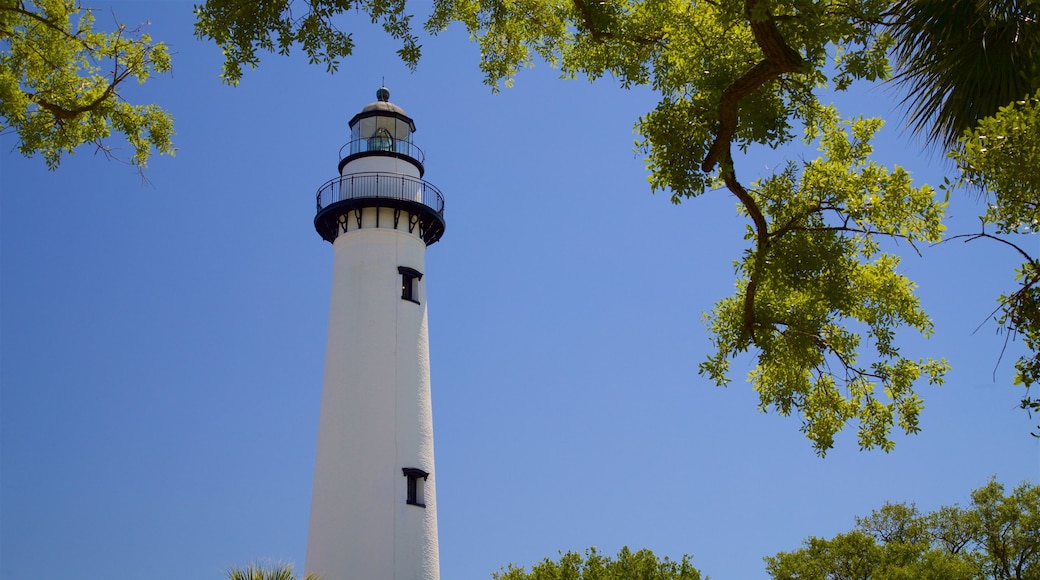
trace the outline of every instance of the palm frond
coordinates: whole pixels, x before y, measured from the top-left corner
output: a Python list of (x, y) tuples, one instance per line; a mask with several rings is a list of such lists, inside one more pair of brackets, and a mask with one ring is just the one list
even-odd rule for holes
[(895, 82), (904, 92), (903, 104), (907, 106), (907, 123), (913, 133), (924, 136), (927, 143), (952, 148), (965, 130), (973, 128), (980, 119), (994, 115), (1003, 106), (1032, 94), (1040, 87), (1040, 22), (1036, 2), (1032, 0), (897, 0), (894, 11), (896, 18), (891, 30), (897, 42), (893, 55), (896, 68)]
[[(226, 572), (227, 580), (297, 580), (292, 564), (276, 564), (268, 566), (258, 563), (250, 563), (244, 567), (232, 566)], [(309, 574), (302, 579), (305, 580), (321, 580), (319, 575), (313, 574)]]

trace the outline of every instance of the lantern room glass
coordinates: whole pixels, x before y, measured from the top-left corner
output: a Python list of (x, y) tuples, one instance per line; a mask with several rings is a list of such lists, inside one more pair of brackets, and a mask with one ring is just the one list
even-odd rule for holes
[(351, 128), (351, 153), (357, 153), (371, 151), (393, 151), (407, 155), (410, 151), (411, 135), (410, 122), (391, 115), (381, 115), (377, 114), (359, 119)]

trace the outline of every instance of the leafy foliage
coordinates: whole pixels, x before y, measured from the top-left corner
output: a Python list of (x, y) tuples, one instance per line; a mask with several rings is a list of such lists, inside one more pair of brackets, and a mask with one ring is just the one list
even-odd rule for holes
[[(961, 182), (989, 194), (991, 202), (982, 218), (983, 225), (992, 225), (995, 231), (991, 234), (985, 232), (971, 237), (997, 240), (1016, 251), (1023, 260), (1015, 275), (1018, 286), (1013, 292), (999, 297), (997, 323), (1008, 332), (1009, 337), (1020, 336), (1030, 354), (1020, 357), (1015, 364), (1015, 382), (1027, 389), (1021, 403), (1023, 408), (1040, 412), (1040, 398), (1031, 397), (1028, 390), (1040, 380), (1040, 258), (1032, 255), (1014, 241), (1024, 235), (1035, 235), (1040, 227), (1040, 177), (1035, 170), (1040, 164), (1040, 93), (1026, 99), (1015, 101), (1002, 108), (993, 116), (981, 120), (974, 129), (966, 132), (951, 156), (957, 163), (961, 173)], [(1034, 435), (1040, 436), (1040, 425)]]
[(420, 58), (420, 46), (410, 27), (411, 16), (405, 12), (405, 0), (206, 0), (205, 4), (195, 6), (197, 37), (214, 41), (223, 50), (225, 58), (222, 77), (228, 84), (235, 85), (241, 80), (243, 64), (254, 69), (259, 63), (258, 50), (288, 55), (295, 44), (301, 45), (311, 64), (324, 63), (328, 72), (336, 72), (341, 57), (350, 55), (354, 48), (352, 35), (339, 29), (334, 22), (335, 18), (353, 10), (363, 11), (373, 23), (381, 22), (383, 30), (403, 43), (397, 54), (413, 69)]
[[(907, 92), (904, 103), (908, 104), (912, 130), (951, 150), (950, 156), (956, 160), (961, 175), (952, 183), (992, 197), (979, 234), (956, 237), (997, 240), (1018, 253), (1024, 260), (1016, 272), (1017, 290), (999, 297), (996, 320), (1009, 339), (1020, 336), (1031, 354), (1017, 360), (1015, 382), (1027, 388), (1021, 407), (1040, 412), (1040, 399), (1030, 398), (1028, 389), (1040, 375), (1040, 292), (1035, 287), (1040, 277), (1040, 263), (1012, 239), (1019, 234), (1035, 234), (1040, 193), (1035, 171), (1040, 144), (1037, 140), (1037, 92), (1040, 88), (1040, 70), (1036, 56), (1040, 50), (1040, 4), (1031, 0), (900, 0), (894, 9), (898, 17), (892, 27), (896, 42), (895, 59), (899, 70), (897, 81)], [(995, 226), (995, 233), (986, 233), (986, 226)], [(1034, 435), (1040, 437), (1040, 425)]]
[[(226, 575), (229, 580), (297, 580), (297, 576), (293, 570), (292, 564), (280, 564), (272, 566), (267, 566), (257, 563), (252, 563), (242, 567), (232, 567), (227, 570)], [(320, 576), (313, 574), (309, 574), (301, 580), (320, 580)]]
[(544, 580), (557, 579), (584, 580), (701, 580), (701, 574), (690, 562), (690, 556), (684, 556), (680, 562), (670, 561), (667, 557), (660, 559), (649, 550), (645, 549), (633, 552), (626, 547), (622, 548), (616, 557), (603, 556), (594, 547), (587, 549), (584, 556), (575, 552), (562, 553), (558, 562), (547, 558), (531, 567), (529, 571), (511, 564), (499, 573), (492, 573), (494, 580)]
[[(906, 432), (916, 432), (922, 403), (911, 387), (922, 377), (932, 384), (940, 383), (948, 365), (943, 361), (905, 359), (894, 342), (895, 328), (906, 325), (928, 335), (933, 327), (913, 293), (914, 283), (897, 273), (898, 257), (879, 251), (878, 236), (935, 242), (941, 239), (943, 204), (935, 200), (931, 188), (912, 188), (908, 173), (898, 168), (891, 172), (869, 161), (869, 140), (881, 122), (863, 119), (840, 125), (832, 112), (818, 117), (822, 157), (804, 163), (798, 172), (794, 164), (748, 191), (762, 212), (762, 234), (749, 227), (748, 237), (758, 241), (738, 264), (738, 293), (719, 302), (708, 319), (716, 351), (700, 369), (720, 385), (727, 384), (728, 360), (753, 344), (760, 350), (759, 365), (750, 373), (750, 381), (760, 397), (760, 405), (788, 416), (795, 408), (804, 416), (802, 429), (821, 453), (833, 446), (833, 437), (850, 419), (858, 419), (859, 446), (891, 449), (890, 429), (895, 422)], [(860, 361), (864, 337), (873, 343), (874, 360), (868, 364)]]
[(143, 168), (153, 150), (172, 155), (173, 118), (156, 105), (132, 105), (121, 97), (122, 84), (131, 78), (142, 84), (154, 73), (167, 73), (172, 65), (165, 44), (155, 42), (140, 29), (118, 24), (113, 32), (100, 32), (94, 29), (94, 14), (75, 0), (0, 0), (0, 130), (13, 130), (19, 136), (19, 151), (26, 156), (42, 154), (50, 169), (56, 169), (64, 153), (71, 153), (80, 145), (91, 143), (110, 156), (112, 148), (106, 141), (114, 131), (124, 135), (134, 151), (130, 161)]
[(765, 559), (770, 576), (777, 580), (799, 579), (806, 580), (853, 579), (903, 580), (922, 579), (949, 580), (1026, 580), (1040, 578), (1040, 486), (1024, 484), (1005, 495), (1003, 486), (991, 480), (988, 485), (973, 491), (971, 507), (946, 506), (932, 513), (921, 513), (911, 504), (888, 504), (864, 518), (857, 518), (857, 528), (829, 539), (808, 538), (799, 550), (781, 553)]
[[(768, 574), (775, 580), (1035, 580), (1040, 579), (1040, 486), (1024, 483), (1007, 494), (1003, 485), (991, 480), (988, 484), (971, 492), (971, 504), (963, 508), (957, 505), (941, 507), (933, 512), (922, 513), (912, 504), (888, 503), (865, 517), (856, 518), (856, 528), (829, 539), (812, 537), (805, 540), (801, 548), (764, 558)], [(686, 555), (678, 562), (658, 558), (649, 550), (631, 551), (626, 547), (614, 558), (604, 556), (592, 547), (583, 554), (564, 552), (557, 561), (547, 558), (527, 569), (511, 565), (492, 575), (495, 580), (700, 580), (701, 574)]]
[[(439, 0), (426, 28), (436, 32), (459, 20), (480, 44), (486, 83), (508, 86), (519, 69), (540, 58), (560, 68), (565, 76), (614, 77), (624, 86), (646, 85), (661, 93), (660, 104), (637, 123), (654, 191), (669, 191), (674, 204), (721, 186), (734, 195), (748, 221), (749, 248), (737, 263), (737, 294), (720, 301), (706, 318), (716, 350), (699, 368), (719, 385), (729, 384), (728, 362), (741, 352), (756, 352), (759, 365), (749, 374), (763, 409), (802, 415), (802, 429), (821, 455), (834, 445), (834, 435), (851, 420), (859, 421), (859, 446), (892, 449), (891, 428), (915, 433), (922, 403), (914, 388), (921, 382), (940, 384), (947, 365), (941, 360), (904, 358), (895, 337), (903, 326), (927, 335), (932, 327), (913, 294), (913, 284), (897, 272), (898, 258), (880, 251), (881, 238), (933, 242), (941, 239), (944, 204), (934, 198), (932, 189), (912, 187), (909, 175), (901, 168), (884, 169), (869, 161), (871, 139), (881, 121), (861, 118), (842, 124), (839, 113), (819, 100), (816, 92), (827, 86), (842, 90), (855, 81), (887, 79), (893, 39), (885, 27), (893, 1), (859, 0), (837, 3), (802, 0), (776, 0), (567, 2), (474, 0)], [(798, 141), (817, 142), (823, 155), (815, 161), (793, 165), (746, 187), (739, 178), (733, 150), (758, 145), (776, 147)], [(867, 357), (861, 350), (868, 340), (873, 351)]]

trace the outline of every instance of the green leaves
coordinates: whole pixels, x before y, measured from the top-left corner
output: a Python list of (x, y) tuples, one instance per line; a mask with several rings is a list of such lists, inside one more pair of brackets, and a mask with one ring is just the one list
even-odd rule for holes
[(863, 119), (841, 124), (833, 110), (819, 118), (821, 157), (763, 180), (748, 192), (766, 227), (763, 231), (748, 230), (755, 243), (738, 263), (737, 294), (720, 301), (706, 318), (715, 350), (699, 369), (721, 387), (728, 383), (729, 361), (741, 353), (756, 350), (758, 364), (749, 374), (749, 380), (759, 395), (759, 408), (787, 415), (798, 412), (802, 417), (802, 430), (821, 456), (834, 445), (834, 436), (850, 421), (858, 421), (859, 447), (892, 450), (891, 429), (897, 425), (906, 433), (917, 432), (922, 402), (913, 387), (920, 380), (939, 385), (948, 366), (941, 360), (905, 358), (895, 342), (896, 331), (905, 326), (927, 335), (933, 330), (913, 291), (915, 284), (897, 272), (899, 257), (880, 251), (879, 237), (894, 237), (912, 245), (918, 241), (935, 242), (941, 238), (944, 203), (935, 200), (931, 188), (912, 186), (908, 173), (896, 167), (892, 172), (867, 160), (871, 152), (869, 141), (881, 121)]
[[(295, 573), (291, 564), (279, 564), (270, 566), (266, 566), (258, 563), (252, 563), (242, 567), (234, 566), (228, 569), (226, 573), (227, 580), (297, 580), (297, 576)], [(315, 574), (309, 574), (302, 579), (305, 580), (320, 580), (319, 576)]]
[(106, 141), (114, 131), (123, 134), (134, 150), (130, 163), (144, 168), (153, 150), (172, 155), (173, 117), (155, 105), (132, 105), (123, 99), (120, 92), (123, 83), (131, 78), (142, 84), (154, 73), (167, 73), (172, 65), (165, 44), (153, 42), (149, 35), (121, 24), (112, 32), (96, 32), (92, 13), (73, 0), (0, 0), (0, 130), (12, 129), (19, 135), (19, 151), (27, 156), (42, 154), (50, 169), (57, 168), (63, 154), (71, 153), (82, 144), (93, 143), (108, 156), (114, 156), (111, 145)]
[(471, 36), (481, 47), (481, 69), (485, 74), (485, 83), (496, 89), (500, 81), (511, 87), (513, 77), (520, 68), (532, 65), (532, 52), (556, 67), (562, 64), (562, 52), (574, 38), (572, 31), (568, 28), (574, 17), (576, 6), (584, 4), (557, 0), (518, 0), (514, 2), (500, 2), (496, 0), (436, 0), (432, 14), (425, 27), (433, 34), (443, 30), (453, 21), (458, 21), (465, 25)]
[(511, 564), (499, 573), (493, 573), (492, 578), (496, 580), (695, 580), (701, 580), (700, 572), (691, 565), (689, 556), (684, 556), (680, 562), (672, 561), (667, 558), (659, 559), (650, 550), (644, 549), (634, 552), (625, 547), (613, 558), (600, 554), (594, 547), (587, 549), (584, 556), (575, 552), (562, 553), (558, 562), (547, 558), (531, 567), (529, 571)]
[[(767, 573), (775, 580), (824, 580), (847, 579), (902, 580), (1031, 580), (1040, 577), (1040, 486), (1023, 484), (1007, 494), (1001, 484), (991, 480), (987, 485), (973, 491), (969, 507), (944, 506), (933, 512), (922, 513), (913, 504), (887, 503), (867, 516), (856, 518), (856, 528), (829, 539), (809, 537), (799, 549), (765, 558)], [(573, 552), (562, 553), (558, 561), (545, 559), (528, 570), (512, 565), (491, 576), (497, 580), (698, 580), (702, 577), (686, 555), (680, 562), (657, 558), (649, 549), (633, 552), (624, 547), (615, 558), (604, 556), (591, 547), (583, 555)]]
[(973, 491), (971, 507), (945, 506), (934, 512), (921, 514), (912, 504), (888, 504), (866, 517), (856, 519), (856, 529), (829, 539), (811, 537), (804, 542), (801, 549), (765, 558), (767, 570), (775, 580), (821, 580), (837, 578), (868, 578), (882, 580), (923, 580), (1031, 579), (1040, 577), (1040, 486), (1023, 484), (1006, 496), (1002, 485), (992, 481), (988, 485)]
[[(981, 120), (974, 129), (965, 132), (958, 146), (950, 155), (956, 162), (961, 173), (959, 184), (992, 196), (986, 212), (982, 217), (983, 226), (995, 226), (995, 234), (982, 233), (969, 238), (986, 238), (998, 241), (1019, 255), (1023, 261), (1014, 276), (1018, 286), (1013, 292), (999, 297), (996, 322), (1011, 337), (1021, 337), (1029, 353), (1015, 361), (1015, 383), (1027, 389), (1020, 405), (1027, 410), (1040, 412), (1040, 398), (1031, 398), (1029, 389), (1040, 379), (1040, 260), (1017, 244), (1015, 239), (1024, 235), (1035, 235), (1040, 227), (1040, 181), (1036, 169), (1040, 164), (1040, 93), (1026, 99), (1015, 101), (1002, 108), (993, 116)], [(1040, 436), (1040, 426), (1034, 435)]]
[(1040, 225), (1040, 176), (1036, 170), (1040, 161), (1040, 137), (1036, 134), (1040, 127), (1040, 92), (1028, 98), (1014, 101), (1000, 109), (994, 116), (983, 119), (971, 130), (965, 133), (958, 148), (949, 154), (957, 163), (964, 183), (992, 193), (995, 197), (985, 215), (985, 222), (996, 226), (998, 234), (1036, 233)]
[(213, 40), (223, 50), (225, 58), (222, 77), (227, 84), (236, 85), (241, 79), (244, 67), (257, 68), (260, 58), (257, 51), (275, 52), (287, 56), (294, 45), (300, 45), (311, 64), (324, 64), (328, 73), (336, 72), (340, 59), (351, 54), (354, 48), (352, 35), (339, 29), (334, 20), (353, 10), (363, 11), (373, 23), (380, 23), (385, 32), (402, 43), (397, 55), (413, 70), (420, 59), (421, 48), (410, 26), (411, 15), (406, 14), (406, 0), (207, 0), (204, 4), (195, 6), (196, 21), (195, 30), (197, 38)]

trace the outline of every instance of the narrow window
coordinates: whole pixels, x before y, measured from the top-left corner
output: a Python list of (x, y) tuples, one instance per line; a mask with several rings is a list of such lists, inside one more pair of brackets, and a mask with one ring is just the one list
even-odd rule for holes
[(401, 298), (418, 304), (419, 291), (418, 284), (424, 274), (414, 269), (402, 266), (397, 269), (402, 276), (401, 287), (402, 293)]
[(429, 474), (421, 469), (415, 468), (403, 468), (402, 470), (404, 475), (407, 479), (407, 492), (406, 503), (409, 505), (414, 505), (425, 508), (424, 487), (426, 481)]

